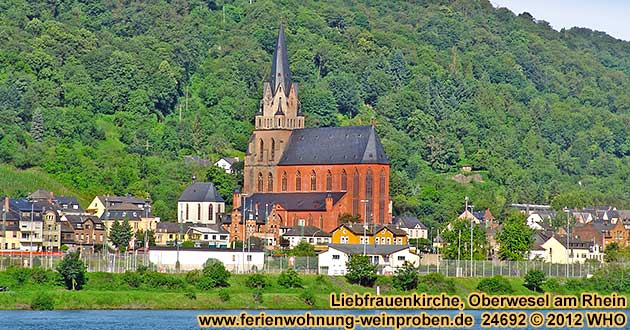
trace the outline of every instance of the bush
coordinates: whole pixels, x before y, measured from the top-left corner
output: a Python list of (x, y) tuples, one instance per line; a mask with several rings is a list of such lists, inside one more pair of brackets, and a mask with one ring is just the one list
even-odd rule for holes
[(191, 285), (195, 285), (200, 281), (203, 276), (203, 275), (202, 271), (198, 270), (193, 270), (188, 272), (187, 271), (185, 278), (186, 282)]
[(136, 272), (141, 275), (142, 275), (146, 272), (150, 270), (151, 269), (147, 266), (143, 265), (139, 265), (138, 267), (137, 265)]
[(49, 295), (45, 293), (41, 292), (40, 291), (33, 299), (31, 303), (31, 308), (34, 310), (53, 310), (54, 308), (54, 299)]
[(218, 261), (211, 262), (206, 262), (206, 265), (203, 270), (203, 277), (199, 280), (198, 285), (201, 289), (206, 290), (213, 288), (220, 287), (228, 287), (229, 283), (228, 281), (231, 274), (227, 271), (222, 263)]
[(492, 294), (508, 294), (513, 292), (513, 289), (509, 281), (504, 277), (500, 275), (496, 275), (490, 278), (485, 278), (481, 280), (477, 286), (477, 290), (485, 293)]
[(253, 299), (256, 303), (261, 304), (263, 303), (263, 294), (261, 290), (257, 289), (253, 292)]
[(286, 288), (302, 288), (302, 280), (298, 273), (294, 270), (294, 269), (290, 268), (280, 273), (278, 280), (278, 284)]
[(524, 280), (524, 286), (533, 291), (540, 292), (542, 292), (542, 286), (544, 283), (546, 278), (546, 274), (542, 271), (540, 270), (531, 270), (525, 275)]
[(346, 264), (347, 270), (345, 277), (350, 283), (357, 284), (367, 287), (372, 287), (377, 278), (376, 271), (378, 266), (372, 264), (368, 256), (358, 255), (353, 255), (350, 259)]
[(141, 285), (143, 281), (142, 276), (136, 272), (128, 271), (126, 271), (122, 276), (122, 281), (126, 284), (131, 288), (139, 288)]
[(312, 306), (315, 304), (315, 296), (312, 291), (308, 290), (304, 290), (300, 295), (300, 297), (307, 305)]
[(546, 292), (558, 292), (561, 288), (560, 284), (557, 279), (553, 278), (548, 278), (542, 286), (543, 290)]
[(415, 267), (411, 262), (405, 261), (402, 267), (396, 269), (394, 278), (392, 283), (394, 287), (400, 290), (405, 291), (413, 290), (417, 288), (419, 277), (418, 273)]
[(218, 295), (222, 302), (227, 302), (230, 300), (231, 296), (228, 290), (226, 289), (221, 289), (220, 291), (219, 289)]
[(31, 274), (31, 269), (27, 268), (19, 267), (15, 267), (11, 266), (7, 271), (16, 283), (16, 284), (20, 286), (26, 284)]
[(185, 286), (184, 280), (174, 275), (156, 272), (157, 271), (146, 271), (142, 276), (142, 282), (147, 286), (151, 288), (164, 288), (169, 289), (184, 288)]
[[(592, 286), (592, 288), (599, 292), (630, 292), (630, 270), (621, 266), (613, 265), (607, 265), (607, 267), (603, 267), (595, 272), (589, 282)], [(582, 287), (581, 290), (586, 290), (589, 288)], [(575, 287), (570, 289), (576, 289)]]
[(185, 297), (191, 300), (196, 300), (196, 294), (192, 289), (188, 289), (184, 294)]
[(431, 273), (424, 276), (419, 277), (419, 284), (417, 290), (422, 292), (435, 293), (441, 293), (443, 292), (451, 294), (455, 293), (455, 283), (452, 278), (448, 278), (441, 274), (437, 273)]
[(86, 272), (86, 268), (83, 262), (80, 258), (79, 251), (67, 254), (63, 259), (57, 266), (57, 270), (62, 277), (65, 285), (68, 290), (80, 290), (87, 281)]
[(49, 282), (52, 278), (51, 274), (46, 270), (42, 268), (38, 267), (36, 267), (31, 270), (30, 279), (34, 282), (32, 283), (41, 284), (45, 284)]
[(262, 289), (266, 287), (268, 285), (267, 278), (262, 274), (253, 274), (248, 277), (245, 283), (247, 287), (252, 288)]

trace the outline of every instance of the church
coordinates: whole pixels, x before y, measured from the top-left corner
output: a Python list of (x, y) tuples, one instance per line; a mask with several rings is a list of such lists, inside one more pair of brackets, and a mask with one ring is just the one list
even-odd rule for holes
[[(268, 81), (264, 83), (263, 95), (255, 119), (255, 128), (249, 141), (244, 161), (244, 184), (242, 190), (234, 193), (230, 230), (232, 239), (237, 240), (253, 235), (267, 240), (270, 245), (275, 245), (283, 228), (297, 226), (315, 226), (328, 233), (338, 227), (340, 215), (350, 214), (370, 224), (391, 224), (391, 205), (389, 193), (389, 161), (373, 126), (360, 126), (304, 128), (304, 115), (301, 109), (297, 83), (292, 81), (285, 39), (284, 28), (281, 24), (273, 56), (271, 71)], [(246, 228), (241, 227), (243, 211), (246, 219)]]

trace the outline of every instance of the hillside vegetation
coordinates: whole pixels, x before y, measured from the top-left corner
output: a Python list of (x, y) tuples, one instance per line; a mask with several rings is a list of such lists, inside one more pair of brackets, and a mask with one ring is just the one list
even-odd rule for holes
[[(32, 168), (83, 195), (104, 193), (148, 195), (154, 200), (156, 213), (166, 219), (174, 218), (175, 201), (194, 173), (201, 180), (206, 179), (205, 169), (183, 164), (185, 154), (215, 160), (222, 156), (242, 156), (253, 127), (252, 123), (269, 69), (279, 22), (285, 22), (293, 77), (300, 85), (300, 96), (309, 127), (374, 123), (392, 163), (392, 193), (395, 213), (414, 213), (430, 223), (447, 221), (461, 210), (465, 194), (473, 197), (476, 210), (488, 207), (498, 214), (511, 202), (551, 203), (557, 207), (604, 203), (630, 208), (630, 44), (587, 29), (555, 30), (525, 13), (517, 16), (506, 9), (494, 9), (487, 0), (365, 1), (294, 1), (201, 0), (107, 1), (73, 0), (42, 2), (11, 0), (0, 2), (0, 160), (16, 173)], [(481, 174), (482, 182), (459, 183), (451, 179), (462, 165), (471, 165)], [(238, 183), (234, 178), (217, 178), (213, 171), (209, 179), (220, 180), (225, 192)], [(16, 192), (2, 181), (0, 193)]]

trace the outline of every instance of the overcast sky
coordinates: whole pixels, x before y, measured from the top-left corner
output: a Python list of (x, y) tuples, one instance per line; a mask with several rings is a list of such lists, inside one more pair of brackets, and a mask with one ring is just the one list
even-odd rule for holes
[(547, 21), (554, 29), (559, 30), (563, 28), (580, 27), (585, 27), (593, 30), (602, 31), (616, 38), (630, 41), (630, 0), (489, 0), (496, 7), (505, 7), (509, 9), (517, 15), (525, 11), (530, 13), (535, 19)]

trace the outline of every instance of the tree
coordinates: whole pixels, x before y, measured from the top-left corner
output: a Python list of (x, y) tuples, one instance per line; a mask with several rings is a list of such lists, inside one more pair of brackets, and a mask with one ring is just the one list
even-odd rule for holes
[(83, 286), (87, 281), (86, 272), (86, 266), (80, 258), (80, 254), (78, 250), (77, 252), (68, 253), (57, 266), (57, 270), (61, 276), (67, 289), (70, 290), (81, 290)]
[(528, 226), (524, 215), (519, 212), (512, 212), (503, 224), (501, 230), (497, 236), (497, 241), (499, 244), (499, 257), (503, 260), (519, 261), (525, 259), (532, 246), (534, 240), (533, 236), (535, 232)]
[(347, 272), (345, 276), (350, 283), (357, 284), (368, 287), (372, 287), (377, 277), (376, 270), (377, 272), (377, 265), (372, 264), (369, 256), (357, 255), (352, 255), (349, 260), (346, 264)]
[(315, 252), (314, 247), (310, 244), (305, 241), (306, 240), (301, 240), (294, 248), (289, 251), (289, 255), (296, 256), (301, 256), (303, 257), (308, 256), (312, 257), (316, 255)]
[(38, 108), (33, 111), (31, 130), (31, 137), (38, 142), (42, 142), (44, 135), (44, 121), (41, 110)]
[(546, 274), (540, 270), (531, 270), (527, 272), (524, 278), (524, 286), (533, 291), (542, 292), (542, 286), (544, 283), (546, 278)]
[(400, 290), (407, 291), (416, 289), (418, 285), (419, 276), (416, 267), (411, 263), (406, 260), (400, 268), (396, 269), (394, 278), (392, 283), (394, 287)]
[(140, 247), (144, 247), (146, 243), (145, 240), (148, 239), (148, 246), (155, 246), (155, 234), (154, 230), (149, 230), (145, 232), (145, 231), (141, 229), (137, 231), (135, 235), (136, 239), (136, 246)]
[(342, 213), (344, 214), (339, 214), (338, 219), (338, 223), (343, 224), (355, 223), (359, 223), (360, 221), (360, 216), (358, 215), (353, 216), (352, 214), (348, 213)]
[[(451, 229), (444, 230), (441, 234), (445, 242), (445, 246), (441, 250), (444, 259), (453, 260), (459, 259), (462, 260), (470, 260), (470, 220), (458, 219), (451, 222)], [(473, 225), (473, 259), (478, 260), (484, 260), (487, 254), (486, 252), (487, 242), (485, 233), (481, 227), (477, 225)]]
[(302, 279), (299, 275), (293, 268), (289, 268), (281, 273), (278, 278), (278, 284), (286, 288), (302, 288)]
[(201, 289), (207, 290), (211, 288), (223, 287), (227, 287), (230, 285), (228, 281), (231, 275), (229, 271), (226, 270), (222, 262), (215, 259), (209, 259), (205, 264), (203, 270), (203, 275), (198, 284)]
[(129, 244), (130, 240), (133, 235), (133, 230), (127, 219), (125, 219), (122, 224), (117, 220), (113, 222), (110, 232), (109, 236), (114, 246), (120, 250), (124, 250)]

